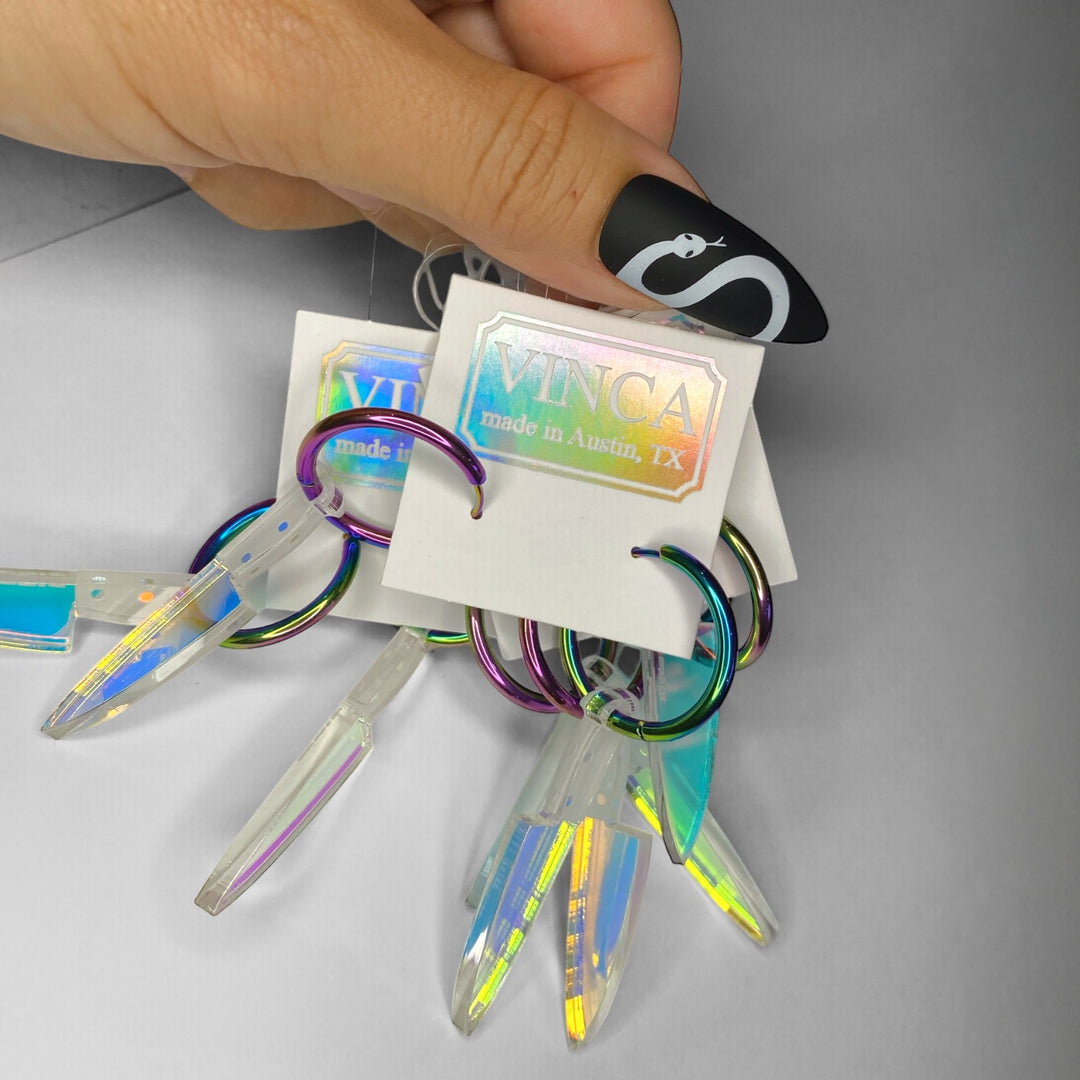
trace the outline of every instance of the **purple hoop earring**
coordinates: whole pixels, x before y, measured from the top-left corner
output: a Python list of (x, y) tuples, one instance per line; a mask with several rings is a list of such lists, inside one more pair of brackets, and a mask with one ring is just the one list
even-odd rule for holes
[(584, 715), (580, 699), (563, 686), (555, 676), (543, 655), (538, 623), (531, 619), (519, 619), (519, 638), (522, 648), (523, 659), (528, 673), (539, 688), (545, 699), (558, 710), (565, 712), (579, 719)]
[(548, 699), (545, 695), (530, 689), (512, 677), (494, 654), (486, 635), (483, 609), (468, 606), (466, 610), (469, 641), (478, 664), (496, 690), (510, 701), (531, 711), (549, 714), (560, 712), (561, 707)]
[[(297, 479), (309, 499), (316, 500), (322, 492), (323, 485), (317, 474), (317, 461), (322, 448), (330, 439), (346, 431), (362, 427), (384, 428), (417, 438), (435, 447), (453, 460), (473, 485), (476, 499), (471, 515), (475, 520), (482, 516), (484, 497), (482, 486), (486, 479), (486, 471), (477, 457), (458, 437), (434, 422), (402, 410), (370, 408), (358, 408), (332, 413), (312, 427), (302, 442), (297, 456), (296, 469)], [(357, 538), (380, 547), (389, 547), (393, 531), (364, 521), (346, 512), (327, 518), (331, 524)]]

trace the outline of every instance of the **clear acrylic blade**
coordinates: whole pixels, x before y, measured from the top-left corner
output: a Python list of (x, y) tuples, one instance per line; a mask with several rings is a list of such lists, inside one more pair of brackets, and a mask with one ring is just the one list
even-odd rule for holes
[(466, 898), (468, 906), (475, 908), (479, 903), (497, 856), (504, 847), (522, 817), (529, 817), (539, 813), (547, 790), (555, 777), (560, 762), (575, 738), (575, 730), (578, 720), (562, 712), (557, 718), (554, 726), (500, 831), (488, 852), (483, 864)]
[(573, 841), (576, 825), (566, 820), (548, 824), (541, 819), (523, 820), (518, 821), (498, 857), (475, 915), (456, 977), (451, 1006), (452, 1021), (466, 1034), (471, 1033), (492, 1003), (503, 983), (553, 883)]
[(616, 765), (613, 754), (629, 749), (621, 745), (622, 736), (566, 714), (560, 714), (501, 830), (491, 847), (466, 899), (467, 906), (475, 908), (479, 902), (496, 857), (521, 818), (542, 814), (547, 817), (579, 821), (592, 809), (598, 816), (616, 820), (621, 805), (624, 779), (629, 770), (628, 760)]
[(264, 515), (233, 539), (185, 588), (135, 628), (81, 680), (47, 720), (42, 730), (58, 739), (113, 717), (210, 651), (257, 612), (249, 597), (252, 581), (311, 532), (323, 518), (322, 506), (309, 502), (298, 485), (296, 491), (274, 504)]
[(583, 1045), (593, 1037), (609, 1011), (628, 958), (646, 881), (651, 837), (638, 830), (589, 818), (579, 824), (574, 838), (566, 942), (566, 978), (565, 1015), (567, 1036), (572, 1048)]
[(57, 739), (113, 717), (216, 646), (235, 629), (256, 614), (237, 591), (228, 570), (214, 560), (192, 580), (191, 584), (128, 634), (75, 686), (41, 729)]
[(216, 560), (233, 572), (238, 584), (243, 586), (262, 574), (307, 537), (323, 520), (326, 513), (341, 505), (341, 493), (336, 489), (327, 489), (317, 501), (310, 501), (297, 484), (288, 494), (280, 498), (249, 526), (235, 536), (216, 556)]
[(424, 632), (402, 627), (252, 816), (214, 869), (195, 900), (196, 904), (212, 915), (220, 913), (250, 887), (301, 833), (372, 750), (372, 723), (376, 715), (401, 690), (429, 650)]
[[(599, 740), (599, 745), (605, 745), (603, 736), (596, 733), (595, 725), (582, 724), (580, 720), (563, 713), (558, 718), (500, 832), (493, 843), (466, 897), (466, 905), (475, 908), (478, 904), (497, 854), (505, 844), (520, 818), (540, 813), (544, 810), (557, 813), (571, 795), (567, 783), (577, 765), (589, 749), (590, 740)], [(626, 677), (603, 657), (591, 656), (586, 659), (586, 667), (599, 683), (620, 688), (625, 687)], [(622, 780), (618, 781), (619, 795), (611, 798), (611, 806), (618, 808), (621, 802)], [(557, 779), (562, 786), (552, 794), (552, 788)], [(579, 820), (585, 814), (582, 810), (574, 820)]]
[[(710, 813), (705, 811), (697, 838), (685, 862), (685, 868), (713, 902), (749, 937), (758, 944), (767, 946), (778, 929), (777, 921), (767, 902), (733, 846)], [(629, 779), (628, 789), (635, 805), (646, 821), (656, 832), (661, 833), (661, 826), (658, 818), (653, 783), (646, 756), (642, 752), (640, 766)]]
[(586, 719), (576, 721), (577, 745), (569, 748), (546, 805), (549, 815), (578, 823), (588, 817), (614, 822), (618, 820), (624, 796), (626, 778), (630, 769), (630, 754), (633, 744), (627, 737)]
[(24, 650), (64, 653), (70, 650), (76, 617), (76, 574), (71, 571), (0, 569), (0, 647)]
[(631, 744), (628, 739), (588, 720), (568, 718), (569, 723), (557, 723), (535, 772), (521, 798), (536, 812), (518, 817), (501, 845), (477, 908), (456, 980), (452, 1004), (452, 1021), (469, 1034), (496, 996), (571, 845), (577, 824), (592, 816), (616, 820), (623, 799)]

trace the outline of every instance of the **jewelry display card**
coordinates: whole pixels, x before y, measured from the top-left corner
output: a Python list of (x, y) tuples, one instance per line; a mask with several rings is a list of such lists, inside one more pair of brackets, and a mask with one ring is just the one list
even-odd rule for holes
[(484, 517), (474, 521), (451, 465), (420, 445), (414, 447), (383, 580), (391, 587), (566, 626), (674, 655), (689, 656), (697, 624), (697, 590), (651, 561), (634, 559), (632, 548), (676, 544), (706, 562), (712, 559), (734, 466), (761, 365), (762, 347), (642, 323), (458, 277), (452, 283), (421, 414), (457, 433), (482, 458), (488, 471)]

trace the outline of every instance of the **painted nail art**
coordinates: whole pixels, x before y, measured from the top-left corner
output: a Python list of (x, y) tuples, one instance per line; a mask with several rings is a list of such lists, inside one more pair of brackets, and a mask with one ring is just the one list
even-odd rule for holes
[(602, 262), (616, 277), (656, 300), (725, 330), (760, 341), (809, 342), (821, 340), (829, 329), (825, 313), (810, 287), (786, 258), (754, 232), (703, 199), (661, 177), (641, 174), (630, 181), (617, 196), (601, 229), (599, 251)]

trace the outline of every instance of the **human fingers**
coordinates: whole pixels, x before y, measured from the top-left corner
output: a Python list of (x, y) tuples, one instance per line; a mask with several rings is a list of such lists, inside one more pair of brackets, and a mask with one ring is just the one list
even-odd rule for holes
[(349, 224), (367, 218), (362, 208), (336, 195), (314, 180), (286, 175), (268, 169), (239, 164), (231, 164), (218, 167), (199, 169), (175, 165), (168, 166), (205, 200), (226, 216), (244, 226), (260, 230), (311, 229)]
[[(28, 71), (31, 100), (21, 79), (0, 79), (4, 115), (27, 116), (25, 105), (50, 129), (50, 144), (84, 153), (196, 167), (195, 188), (207, 166), (235, 163), (352, 192), (432, 218), (530, 275), (574, 295), (625, 307), (645, 302), (617, 277), (667, 303), (675, 296), (704, 318), (734, 329), (724, 287), (703, 271), (707, 260), (771, 267), (794, 297), (797, 280), (760, 240), (691, 194), (696, 188), (686, 171), (658, 147), (567, 86), (495, 62), (452, 40), (406, 0), (173, 0), (152, 6), (133, 0), (41, 0), (47, 9), (71, 18), (51, 21), (45, 81)], [(667, 284), (668, 268), (685, 263), (705, 282), (706, 296)], [(69, 24), (90, 20), (95, 37), (71, 36)], [(760, 277), (767, 307), (777, 283)]]
[[(403, 173), (392, 199), (436, 218), (502, 260), (563, 291), (601, 302), (641, 307), (642, 297), (631, 298), (611, 281), (614, 274), (657, 302), (686, 309), (706, 320), (753, 337), (816, 341), (827, 329), (824, 312), (803, 279), (779, 253), (744, 226), (691, 193), (700, 191), (682, 167), (652, 144), (564, 85), (488, 62), (471, 51), (466, 58), (458, 52), (444, 100), (466, 108), (451, 136), (434, 109), (435, 126), (410, 126), (401, 149), (406, 155), (418, 141), (429, 160), (453, 162), (437, 193)], [(574, 57), (550, 61), (549, 74), (574, 76)], [(419, 81), (410, 89), (437, 100), (440, 88)], [(368, 197), (381, 190), (373, 177), (362, 186)], [(429, 43), (436, 51), (459, 43)]]

